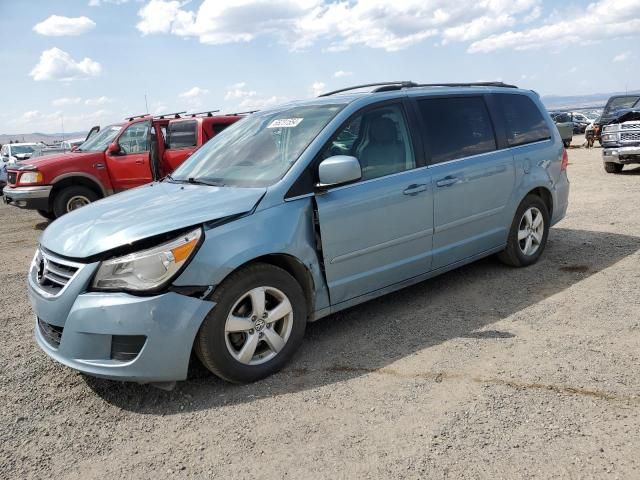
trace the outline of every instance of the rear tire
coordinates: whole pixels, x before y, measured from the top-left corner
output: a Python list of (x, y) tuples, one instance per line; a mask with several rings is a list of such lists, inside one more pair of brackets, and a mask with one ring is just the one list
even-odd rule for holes
[(87, 187), (75, 185), (63, 189), (57, 193), (53, 200), (53, 211), (56, 219), (67, 213), (95, 201), (99, 198), (97, 194)]
[(604, 168), (607, 173), (620, 173), (623, 169), (623, 165), (621, 164), (610, 162), (605, 162), (604, 164)]
[(43, 217), (49, 220), (54, 220), (56, 217), (53, 211), (39, 210), (36, 211)]
[[(243, 268), (232, 274), (215, 290), (211, 298), (216, 305), (204, 320), (194, 343), (195, 353), (205, 367), (220, 378), (235, 383), (248, 383), (264, 378), (280, 370), (289, 360), (301, 344), (306, 326), (308, 312), (304, 292), (298, 282), (285, 270), (269, 264), (255, 264)], [(288, 312), (281, 318), (277, 312)]]
[(570, 140), (563, 140), (563, 144), (565, 148), (569, 148), (571, 144), (572, 141)]
[(521, 203), (516, 212), (510, 229), (506, 248), (497, 255), (499, 260), (508, 265), (516, 267), (523, 267), (531, 265), (538, 261), (545, 248), (550, 226), (550, 215), (546, 204), (541, 198), (531, 193)]

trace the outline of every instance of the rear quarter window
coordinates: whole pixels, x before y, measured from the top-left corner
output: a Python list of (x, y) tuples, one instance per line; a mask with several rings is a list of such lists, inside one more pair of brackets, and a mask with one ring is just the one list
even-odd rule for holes
[(504, 118), (508, 145), (515, 146), (546, 140), (551, 138), (551, 133), (541, 112), (534, 102), (527, 95), (513, 94), (496, 94), (496, 100), (498, 106), (502, 112)]
[(167, 149), (175, 149), (193, 147), (197, 145), (197, 137), (196, 133), (197, 127), (197, 122), (195, 121), (185, 121), (169, 123), (167, 131)]

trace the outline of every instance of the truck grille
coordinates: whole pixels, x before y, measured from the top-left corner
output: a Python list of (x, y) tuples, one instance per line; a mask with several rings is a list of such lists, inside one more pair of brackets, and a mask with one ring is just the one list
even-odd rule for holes
[(621, 141), (626, 142), (635, 142), (640, 141), (640, 132), (623, 132), (625, 133), (621, 133)]
[(58, 296), (78, 272), (83, 265), (53, 257), (40, 249), (38, 249), (34, 258), (31, 271), (32, 279), (39, 289), (47, 296)]
[(17, 172), (11, 171), (9, 171), (7, 175), (9, 185), (15, 185), (16, 182)]
[(48, 323), (38, 318), (38, 327), (41, 334), (44, 339), (50, 346), (54, 348), (58, 348), (60, 344), (63, 331), (63, 327), (59, 327)]
[(633, 129), (640, 129), (640, 123), (623, 123), (621, 124), (621, 128), (622, 130)]

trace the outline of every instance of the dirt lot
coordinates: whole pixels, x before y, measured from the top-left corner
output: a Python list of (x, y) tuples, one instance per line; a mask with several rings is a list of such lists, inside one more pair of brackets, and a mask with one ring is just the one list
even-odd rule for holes
[(25, 273), (42, 229), (47, 226), (37, 214), (0, 205), (1, 324), (4, 333), (0, 338), (0, 478), (432, 478), (640, 478), (640, 168), (629, 168), (621, 175), (605, 175), (601, 164), (600, 150), (570, 150), (571, 203), (567, 218), (552, 230), (543, 260), (528, 269), (512, 269), (488, 259), (310, 325), (302, 348), (288, 369), (270, 379), (248, 386), (230, 386), (196, 369), (192, 378), (169, 393), (150, 387), (91, 379), (54, 363), (38, 350), (32, 338), (32, 314), (25, 295)]

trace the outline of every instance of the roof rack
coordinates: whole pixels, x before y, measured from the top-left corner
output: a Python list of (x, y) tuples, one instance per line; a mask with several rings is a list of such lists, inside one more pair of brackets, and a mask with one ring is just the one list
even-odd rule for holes
[(220, 112), (219, 108), (215, 110), (212, 110), (194, 113), (188, 114), (191, 118), (193, 118), (199, 115), (204, 115), (208, 117), (212, 117), (214, 112), (215, 113)]
[(125, 120), (132, 121), (137, 118), (143, 118), (151, 115), (147, 113), (145, 114), (135, 115), (127, 116), (126, 115)]
[(324, 97), (353, 90), (370, 87), (377, 87), (370, 93), (375, 93), (398, 90), (409, 88), (426, 87), (472, 87), (476, 86), (510, 88), (518, 88), (517, 86), (500, 82), (480, 82), (458, 83), (441, 83), (419, 84), (412, 81), (394, 81), (390, 82), (380, 82), (353, 86), (336, 90), (319, 95), (319, 97)]
[(186, 113), (186, 111), (181, 111), (179, 112), (168, 113), (160, 115), (159, 115), (152, 117), (155, 119), (165, 119), (166, 117), (173, 116), (174, 119), (182, 118), (179, 116)]
[(252, 111), (247, 111), (232, 113), (224, 114), (227, 116), (232, 116), (247, 115), (258, 112), (260, 110), (250, 110)]

